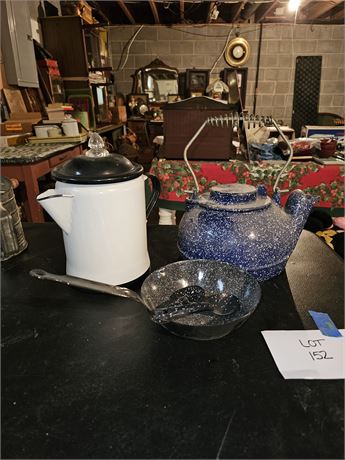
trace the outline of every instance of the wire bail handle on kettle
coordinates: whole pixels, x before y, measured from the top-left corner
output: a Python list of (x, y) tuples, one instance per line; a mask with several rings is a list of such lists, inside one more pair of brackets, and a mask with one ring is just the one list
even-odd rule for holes
[(184, 149), (183, 158), (193, 178), (195, 184), (195, 188), (198, 194), (200, 190), (196, 176), (188, 160), (187, 152), (189, 148), (202, 131), (206, 125), (223, 128), (224, 127), (235, 126), (239, 126), (240, 121), (246, 122), (250, 128), (251, 125), (265, 126), (271, 124), (275, 127), (279, 134), (287, 145), (289, 152), (289, 156), (284, 166), (281, 170), (277, 177), (273, 187), (273, 192), (275, 192), (278, 187), (279, 182), (282, 175), (291, 161), (293, 154), (293, 149), (288, 140), (275, 120), (270, 116), (262, 116), (251, 114), (246, 114), (234, 112), (230, 114), (208, 117), (195, 133)]

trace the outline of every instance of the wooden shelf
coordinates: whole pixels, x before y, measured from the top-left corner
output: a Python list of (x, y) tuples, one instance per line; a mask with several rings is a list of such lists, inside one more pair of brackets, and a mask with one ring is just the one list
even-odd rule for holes
[(89, 67), (89, 71), (113, 71), (113, 68), (110, 66), (106, 67)]
[(100, 83), (90, 82), (90, 85), (93, 86), (111, 86), (114, 84), (110, 82)]

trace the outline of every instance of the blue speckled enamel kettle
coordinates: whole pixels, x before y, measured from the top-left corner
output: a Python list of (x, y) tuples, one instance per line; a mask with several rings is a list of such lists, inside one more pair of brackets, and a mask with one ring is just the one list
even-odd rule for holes
[[(311, 196), (298, 189), (289, 194), (285, 209), (281, 208), (280, 195), (278, 184), (283, 173), (292, 159), (293, 149), (277, 122), (271, 117), (266, 118), (242, 114), (233, 113), (228, 115), (207, 118), (187, 144), (183, 154), (185, 162), (194, 180), (196, 189), (191, 198), (186, 200), (186, 210), (180, 222), (178, 234), (178, 247), (183, 256), (189, 259), (209, 259), (225, 261), (243, 268), (261, 281), (269, 279), (280, 274), (284, 269), (288, 259), (296, 245), (309, 214), (318, 197)], [(211, 188), (209, 193), (199, 194), (199, 187), (196, 176), (188, 160), (187, 153), (190, 146), (199, 135), (206, 125), (224, 127), (230, 123), (239, 125), (240, 120), (244, 123), (263, 125), (268, 122), (274, 126), (286, 144), (290, 153), (288, 158), (276, 179), (273, 189), (273, 198), (268, 198), (265, 186), (254, 187), (242, 184), (219, 185)]]
[(196, 194), (186, 201), (186, 210), (179, 225), (178, 238), (178, 247), (183, 256), (189, 259), (212, 259), (225, 261), (241, 267), (261, 281), (269, 279), (280, 274), (284, 269), (288, 259), (296, 245), (307, 218), (317, 198), (306, 194), (300, 190), (295, 190), (289, 195), (285, 208), (281, 208), (279, 191), (275, 192), (272, 199), (268, 197), (264, 186), (255, 187), (254, 186), (237, 184), (219, 185), (211, 188), (209, 193), (198, 195)]

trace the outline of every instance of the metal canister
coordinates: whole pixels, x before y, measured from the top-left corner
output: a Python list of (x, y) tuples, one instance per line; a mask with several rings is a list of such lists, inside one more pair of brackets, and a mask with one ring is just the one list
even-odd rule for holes
[(27, 248), (28, 244), (25, 238), (19, 212), (11, 182), (6, 177), (0, 176), (0, 209), (1, 231), (1, 260), (4, 261), (18, 254)]

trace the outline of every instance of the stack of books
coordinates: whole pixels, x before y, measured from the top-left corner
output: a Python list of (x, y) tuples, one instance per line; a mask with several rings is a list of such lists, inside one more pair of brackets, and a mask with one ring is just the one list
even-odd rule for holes
[(48, 115), (48, 119), (43, 120), (44, 125), (45, 124), (51, 124), (62, 123), (65, 117), (65, 113), (74, 110), (73, 106), (68, 104), (56, 103), (52, 103), (54, 104), (48, 104), (47, 108), (46, 109)]

